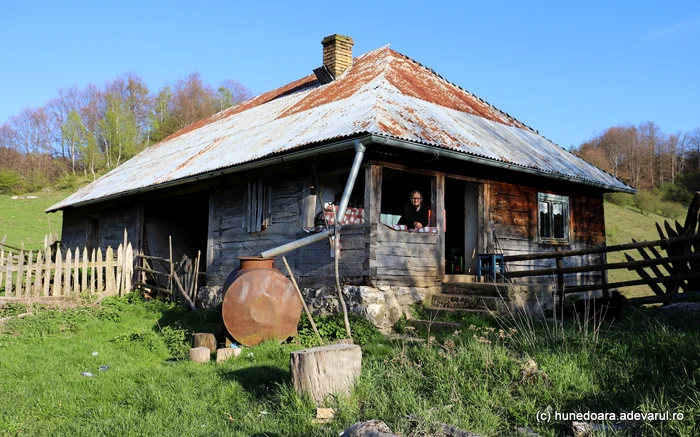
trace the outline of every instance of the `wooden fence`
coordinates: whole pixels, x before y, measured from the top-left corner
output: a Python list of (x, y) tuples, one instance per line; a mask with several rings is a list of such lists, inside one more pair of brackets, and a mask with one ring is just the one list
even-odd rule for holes
[[(684, 225), (675, 221), (675, 229), (668, 222), (664, 222), (664, 227), (656, 225), (661, 240), (638, 242), (633, 240), (633, 243), (571, 251), (562, 251), (509, 256), (504, 257), (505, 262), (548, 259), (555, 259), (557, 268), (551, 268), (510, 272), (503, 274), (507, 278), (542, 276), (555, 276), (557, 280), (557, 292), (562, 303), (566, 294), (602, 290), (606, 295), (609, 289), (640, 285), (648, 285), (655, 296), (630, 299), (631, 304), (663, 303), (694, 298), (700, 288), (700, 191), (694, 197), (689, 208)], [(599, 271), (603, 272), (615, 269), (626, 269), (635, 271), (641, 278), (637, 280), (591, 285), (564, 286), (564, 274), (592, 272)], [(563, 267), (563, 258), (623, 251), (635, 249), (642, 258), (638, 260), (625, 252), (627, 262), (586, 265), (574, 267)], [(664, 256), (656, 248), (666, 251)], [(677, 292), (683, 290), (682, 296)]]
[(89, 254), (87, 249), (64, 250), (58, 249), (54, 254), (48, 247), (38, 251), (20, 251), (17, 255), (0, 248), (0, 290), (4, 288), (4, 297), (24, 298), (41, 297), (56, 297), (71, 296), (83, 293), (106, 295), (115, 294), (123, 295), (131, 291), (132, 283), (134, 259), (133, 251), (130, 242), (125, 246), (120, 244), (116, 251), (110, 247), (103, 253), (101, 249), (93, 250)]

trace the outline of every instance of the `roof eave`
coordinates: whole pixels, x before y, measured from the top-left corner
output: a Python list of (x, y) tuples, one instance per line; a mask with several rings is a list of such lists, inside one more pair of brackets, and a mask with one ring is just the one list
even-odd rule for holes
[(501, 161), (486, 157), (473, 155), (463, 152), (454, 151), (433, 145), (400, 139), (386, 135), (376, 134), (372, 134), (371, 139), (372, 143), (391, 146), (408, 150), (475, 163), (495, 167), (501, 169), (506, 169), (569, 182), (591, 186), (607, 191), (622, 192), (631, 194), (635, 194), (637, 190), (631, 187), (623, 187), (615, 186), (598, 181), (590, 180), (562, 174), (549, 172), (508, 162)]
[(59, 207), (51, 207), (44, 212), (49, 213), (54, 212), (68, 208), (84, 206), (148, 192), (212, 178), (260, 168), (274, 164), (278, 164), (337, 152), (345, 150), (355, 150), (354, 140), (359, 140), (364, 144), (369, 144), (371, 135), (366, 133), (361, 133), (331, 143), (325, 143), (308, 149), (275, 155), (258, 160), (183, 178), (141, 188), (126, 191), (103, 197), (73, 203)]

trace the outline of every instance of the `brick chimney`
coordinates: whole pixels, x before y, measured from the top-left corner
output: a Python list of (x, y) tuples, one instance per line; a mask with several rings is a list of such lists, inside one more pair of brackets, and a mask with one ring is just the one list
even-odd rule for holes
[(353, 38), (337, 34), (325, 37), (322, 41), (323, 49), (323, 63), (333, 75), (337, 79), (352, 63), (352, 48), (354, 44)]

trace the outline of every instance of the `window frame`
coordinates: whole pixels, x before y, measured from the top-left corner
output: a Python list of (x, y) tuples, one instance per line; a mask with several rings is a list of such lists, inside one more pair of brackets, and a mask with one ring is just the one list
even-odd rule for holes
[[(545, 244), (569, 244), (570, 240), (570, 224), (571, 220), (570, 211), (570, 200), (569, 196), (539, 192), (537, 194), (537, 234), (539, 242)], [(563, 237), (560, 238), (554, 237), (554, 228), (555, 226), (553, 214), (553, 204), (561, 204), (563, 209), (562, 216), (565, 218), (563, 222)], [(549, 225), (550, 236), (543, 236), (540, 209), (540, 203), (548, 203)]]

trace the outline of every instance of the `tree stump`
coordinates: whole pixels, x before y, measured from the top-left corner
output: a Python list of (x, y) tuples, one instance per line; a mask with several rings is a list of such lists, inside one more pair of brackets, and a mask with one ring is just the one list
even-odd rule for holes
[(292, 352), (290, 358), (290, 366), (293, 385), (299, 394), (308, 393), (316, 404), (322, 403), (326, 396), (336, 393), (348, 394), (361, 372), (362, 351), (358, 345), (334, 344)]
[(216, 362), (222, 362), (227, 360), (231, 358), (238, 357), (241, 352), (241, 348), (232, 348), (223, 348), (217, 349), (216, 354)]
[(197, 347), (189, 349), (189, 360), (199, 363), (206, 363), (210, 361), (211, 352), (208, 347)]
[(215, 353), (217, 349), (217, 344), (216, 339), (214, 335), (210, 333), (194, 333), (193, 336), (193, 347), (195, 348), (202, 347), (206, 347), (210, 349), (210, 353)]

